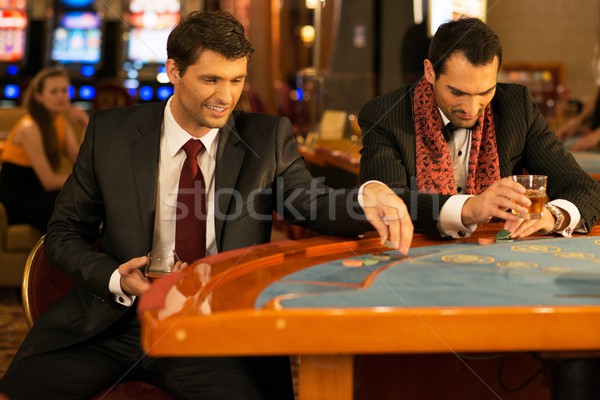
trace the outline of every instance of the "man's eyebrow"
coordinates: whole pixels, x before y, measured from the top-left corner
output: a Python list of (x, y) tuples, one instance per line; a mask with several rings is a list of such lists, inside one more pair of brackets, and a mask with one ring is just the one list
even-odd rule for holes
[(475, 94), (471, 94), (463, 91), (450, 85), (447, 85), (448, 89), (449, 88), (454, 92), (459, 94), (468, 95), (483, 95), (487, 94), (492, 91), (496, 88), (496, 85), (495, 85), (488, 89), (480, 93)]
[[(213, 74), (201, 74), (199, 77), (202, 79), (209, 79), (220, 80), (224, 80), (225, 78), (221, 76)], [(233, 78), (231, 79), (233, 80), (245, 78), (248, 75), (246, 74), (242, 74)]]

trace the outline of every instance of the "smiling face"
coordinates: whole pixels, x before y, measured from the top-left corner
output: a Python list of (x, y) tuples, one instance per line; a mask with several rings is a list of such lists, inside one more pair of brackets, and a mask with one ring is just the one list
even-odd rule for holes
[(53, 76), (45, 78), (41, 92), (35, 92), (35, 100), (46, 108), (50, 113), (55, 114), (63, 112), (68, 110), (70, 106), (70, 100), (68, 94), (69, 82), (68, 78), (61, 76)]
[(458, 52), (451, 55), (446, 61), (446, 67), (444, 72), (436, 77), (432, 63), (426, 59), (424, 63), (425, 71), (425, 79), (433, 85), (433, 90), (438, 107), (454, 125), (460, 128), (469, 128), (475, 124), (485, 108), (491, 101), (495, 93), (499, 62), (497, 57), (494, 57), (491, 63), (481, 66), (475, 66), (468, 61), (462, 53)]
[(195, 63), (190, 65), (183, 76), (180, 75), (173, 59), (167, 60), (167, 72), (174, 89), (172, 104), (172, 112), (175, 119), (180, 126), (193, 136), (200, 137), (214, 128), (220, 128), (224, 126), (241, 96), (247, 71), (247, 57), (230, 60), (215, 52), (208, 50), (203, 50)]

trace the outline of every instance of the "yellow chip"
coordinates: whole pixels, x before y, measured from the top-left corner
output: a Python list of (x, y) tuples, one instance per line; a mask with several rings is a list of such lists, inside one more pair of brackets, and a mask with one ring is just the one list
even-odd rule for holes
[(363, 264), (364, 263), (360, 260), (354, 259), (348, 259), (343, 261), (343, 266), (348, 267), (361, 267)]

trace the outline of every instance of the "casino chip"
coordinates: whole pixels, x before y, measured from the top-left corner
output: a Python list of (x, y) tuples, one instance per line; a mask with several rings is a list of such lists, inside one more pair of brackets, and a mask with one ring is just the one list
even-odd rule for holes
[(496, 243), (508, 243), (513, 242), (513, 239), (510, 238), (510, 234), (512, 234), (507, 230), (501, 230), (496, 236)]
[(496, 241), (496, 240), (492, 237), (483, 237), (478, 239), (478, 244), (481, 245), (491, 245), (497, 242)]
[(345, 259), (342, 264), (346, 267), (354, 268), (363, 266), (363, 261), (356, 259)]
[(375, 253), (370, 257), (373, 259), (377, 261), (389, 261), (391, 258), (391, 256), (385, 253)]
[(364, 265), (367, 266), (371, 266), (375, 265), (379, 263), (379, 261), (373, 258), (367, 258), (363, 260)]
[(511, 233), (507, 230), (502, 230), (496, 235), (496, 239), (501, 240), (512, 240), (510, 239), (510, 235)]

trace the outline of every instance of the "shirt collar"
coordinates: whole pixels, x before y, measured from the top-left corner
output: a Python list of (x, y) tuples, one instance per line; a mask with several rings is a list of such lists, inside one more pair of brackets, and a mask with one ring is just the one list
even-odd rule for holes
[(445, 115), (442, 110), (438, 107), (439, 112), (443, 120), (443, 126), (446, 126), (450, 121)]
[[(438, 109), (443, 121), (443, 127), (445, 127), (450, 121), (438, 106)], [(456, 131), (459, 131), (463, 129), (469, 132), (473, 130), (470, 128), (462, 128), (456, 127)]]
[[(193, 139), (194, 137), (184, 130), (176, 121), (171, 110), (172, 96), (167, 102), (164, 114), (165, 127), (164, 131), (170, 156), (173, 157), (178, 153), (183, 146), (189, 139)], [(218, 136), (219, 128), (214, 128), (198, 139), (202, 142), (207, 154), (212, 154), (211, 149), (215, 144)]]

